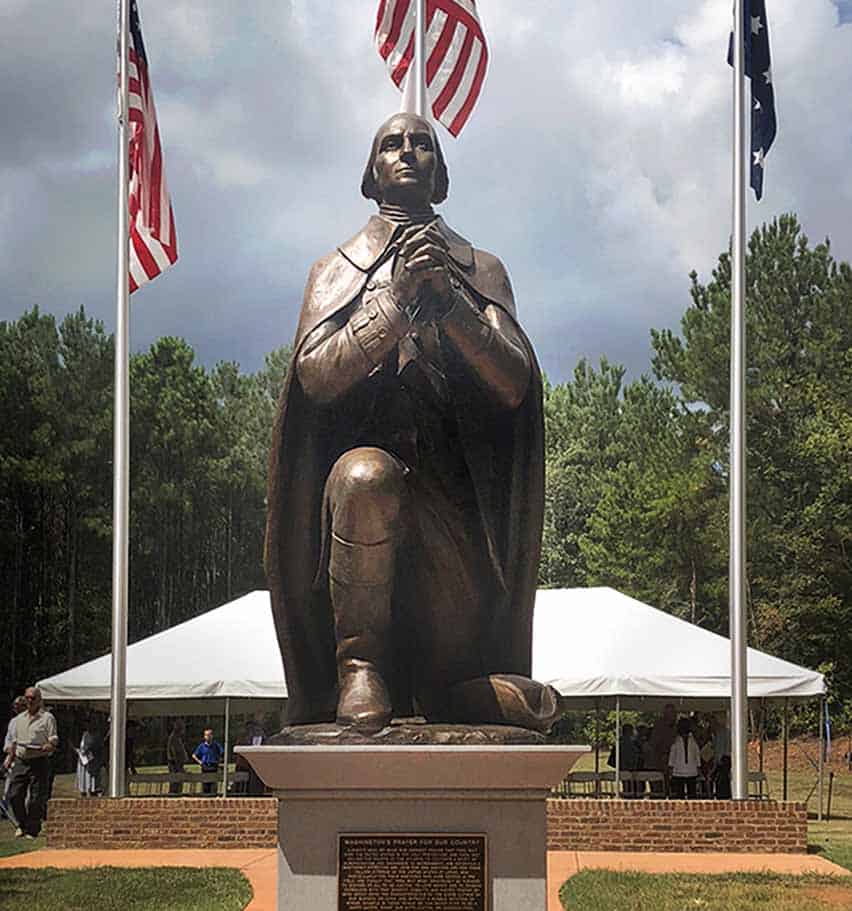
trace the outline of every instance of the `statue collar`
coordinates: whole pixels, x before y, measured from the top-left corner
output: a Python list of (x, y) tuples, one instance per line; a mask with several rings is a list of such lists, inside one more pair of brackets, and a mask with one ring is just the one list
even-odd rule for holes
[[(369, 272), (375, 264), (385, 253), (393, 238), (397, 224), (379, 215), (374, 215), (360, 232), (337, 249), (354, 266), (364, 272)], [(441, 217), (437, 215), (435, 224), (448, 243), (451, 257), (463, 270), (470, 270), (473, 266), (473, 249), (469, 242), (448, 227)]]

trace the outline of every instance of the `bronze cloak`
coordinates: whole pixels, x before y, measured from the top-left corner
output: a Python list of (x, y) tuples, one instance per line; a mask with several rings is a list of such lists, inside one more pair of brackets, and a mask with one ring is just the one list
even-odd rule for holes
[[(359, 386), (346, 400), (345, 408), (317, 407), (304, 394), (295, 369), (301, 346), (311, 331), (357, 299), (391, 241), (394, 223), (374, 215), (362, 231), (311, 268), (296, 334), (291, 364), (282, 390), (270, 454), (265, 565), (288, 690), (287, 723), (295, 724), (334, 720), (337, 688), (333, 618), (327, 585), (314, 583), (321, 552), (321, 504), (326, 477), (342, 450), (334, 446), (343, 422), (359, 421), (359, 398), (368, 394)], [(489, 550), (503, 580), (494, 595), (486, 642), (481, 645), (490, 672), (530, 676), (533, 610), (540, 553), (544, 495), (543, 417), (541, 373), (530, 343), (518, 325), (532, 367), (529, 387), (521, 406), (510, 412), (496, 411), (461, 363), (450, 379), (464, 455), (473, 484)], [(438, 218), (436, 223), (449, 244), (456, 271), (477, 299), (499, 305), (517, 323), (513, 294), (506, 271), (498, 259), (473, 247)]]

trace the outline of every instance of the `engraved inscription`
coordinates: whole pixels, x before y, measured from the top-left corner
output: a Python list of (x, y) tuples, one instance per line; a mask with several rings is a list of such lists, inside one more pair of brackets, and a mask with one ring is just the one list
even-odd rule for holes
[(486, 911), (486, 836), (478, 834), (409, 834), (401, 835), (341, 834), (339, 838), (338, 877), (338, 911)]

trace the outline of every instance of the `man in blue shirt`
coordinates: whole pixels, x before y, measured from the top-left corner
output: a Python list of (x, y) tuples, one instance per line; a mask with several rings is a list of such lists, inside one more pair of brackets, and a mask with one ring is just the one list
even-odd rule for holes
[[(192, 754), (192, 759), (201, 766), (202, 773), (218, 771), (219, 764), (224, 754), (223, 747), (213, 739), (213, 730), (209, 728), (204, 730), (202, 741)], [(217, 790), (217, 782), (204, 782), (202, 786), (204, 794), (215, 794)]]

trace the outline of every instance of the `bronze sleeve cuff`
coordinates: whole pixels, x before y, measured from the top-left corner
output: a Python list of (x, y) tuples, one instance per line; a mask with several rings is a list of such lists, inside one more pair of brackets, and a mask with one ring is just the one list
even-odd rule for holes
[(375, 367), (380, 364), (409, 328), (410, 322), (407, 315), (398, 307), (389, 286), (379, 290), (366, 292), (361, 304), (349, 320), (353, 337), (370, 363)]
[(457, 348), (464, 354), (470, 356), (477, 355), (488, 347), (495, 330), (458, 282), (452, 281), (453, 302), (446, 314), (440, 318), (439, 325)]
[(441, 329), (497, 403), (509, 408), (518, 408), (526, 393), (530, 377), (530, 360), (508, 317), (500, 318), (500, 309), (492, 305), (494, 321), (481, 311), (469, 294), (459, 282), (452, 281), (454, 302), (447, 314), (438, 322)]
[(302, 387), (307, 396), (319, 404), (330, 404), (374, 372), (410, 325), (408, 318), (396, 305), (390, 289), (386, 287), (378, 291), (369, 290), (344, 322), (329, 321), (317, 327), (307, 338), (297, 358), (296, 369)]

